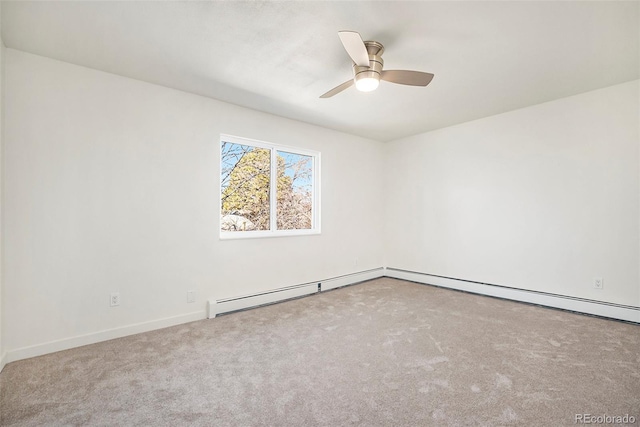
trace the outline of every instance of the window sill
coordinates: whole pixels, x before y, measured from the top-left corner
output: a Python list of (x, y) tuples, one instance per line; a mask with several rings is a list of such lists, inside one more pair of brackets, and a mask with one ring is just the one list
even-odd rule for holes
[(220, 240), (231, 240), (248, 239), (265, 238), (288, 237), (318, 235), (322, 232), (316, 228), (311, 230), (289, 230), (267, 231), (251, 231), (229, 232), (220, 232)]

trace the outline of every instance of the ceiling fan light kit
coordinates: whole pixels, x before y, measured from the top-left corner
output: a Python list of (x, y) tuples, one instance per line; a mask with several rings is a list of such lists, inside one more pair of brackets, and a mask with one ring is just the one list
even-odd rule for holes
[(320, 98), (330, 98), (355, 84), (357, 90), (364, 92), (374, 91), (379, 85), (381, 79), (394, 83), (415, 86), (425, 86), (429, 84), (434, 75), (430, 73), (402, 70), (393, 70), (383, 71), (384, 62), (382, 56), (385, 47), (377, 41), (363, 41), (359, 33), (352, 31), (339, 31), (339, 37), (344, 47), (353, 62), (354, 77), (320, 96)]
[(370, 92), (375, 90), (379, 85), (379, 73), (376, 78), (376, 76), (364, 76), (361, 74), (356, 76), (356, 82), (355, 80), (356, 89), (363, 92)]
[(354, 78), (356, 89), (363, 92), (369, 92), (374, 90), (378, 87), (384, 62), (381, 56), (384, 50), (383, 45), (378, 42), (372, 41), (365, 41), (364, 44), (367, 52), (368, 62), (366, 66), (359, 65), (354, 63), (353, 67), (354, 73)]

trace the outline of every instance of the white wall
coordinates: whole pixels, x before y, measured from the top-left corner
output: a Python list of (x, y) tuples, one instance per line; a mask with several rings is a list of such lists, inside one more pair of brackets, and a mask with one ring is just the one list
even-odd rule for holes
[[(2, 298), (3, 292), (3, 272), (4, 274), (2, 258), (3, 246), (2, 231), (3, 191), (3, 171), (2, 167), (3, 163), (3, 144), (4, 114), (4, 54), (5, 46), (0, 35), (0, 371), (3, 369), (5, 362), (5, 354), (3, 342), (3, 310), (4, 299)], [(1, 22), (1, 11), (0, 13), (0, 24)], [(1, 35), (1, 23), (0, 25), (0, 33)]]
[[(175, 322), (203, 317), (207, 298), (225, 298), (314, 281), (382, 266), (382, 243), (377, 230), (382, 229), (382, 151), (380, 143), (173, 90), (13, 50), (6, 49), (5, 208), (5, 255), (4, 317), (7, 327), (2, 339), (6, 350), (17, 357), (34, 354), (42, 344), (163, 319)], [(218, 238), (219, 133), (224, 133), (321, 151), (322, 159), (322, 235), (224, 241)], [(109, 293), (120, 291), (121, 307), (109, 308)], [(186, 304), (186, 290), (197, 290), (197, 303)]]
[[(639, 84), (635, 81), (395, 141), (384, 146), (387, 159), (385, 253), (385, 266), (424, 273), (640, 307), (640, 252)], [(604, 277), (604, 290), (592, 289), (592, 277)]]
[[(61, 348), (132, 331), (203, 318), (206, 299), (234, 297), (385, 266), (640, 307), (640, 175), (638, 82), (624, 84), (384, 144), (192, 95), (6, 48), (3, 192), (3, 262), (1, 346), (11, 360)], [(218, 239), (218, 140), (220, 132), (317, 150), (322, 152), (322, 236), (222, 241)], [(109, 308), (109, 293), (119, 290), (123, 304)], [(591, 287), (592, 276), (604, 276), (605, 289), (597, 291)], [(186, 304), (186, 290), (197, 290), (197, 303)]]

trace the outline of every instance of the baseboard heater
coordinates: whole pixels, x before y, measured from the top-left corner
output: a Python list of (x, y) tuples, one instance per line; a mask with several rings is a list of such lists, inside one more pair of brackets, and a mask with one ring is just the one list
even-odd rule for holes
[(611, 303), (523, 289), (448, 277), (425, 273), (387, 267), (385, 271), (385, 276), (414, 282), (506, 299), (588, 314), (636, 323), (640, 323), (640, 307)]
[(274, 303), (313, 294), (318, 292), (358, 283), (384, 276), (384, 268), (381, 267), (373, 269), (335, 277), (315, 282), (311, 282), (272, 290), (261, 293), (216, 300), (211, 298), (207, 303), (207, 318), (214, 318), (218, 315)]
[(278, 289), (263, 293), (219, 300), (209, 300), (207, 304), (207, 318), (213, 318), (220, 314), (236, 311), (268, 304), (312, 294), (318, 292), (319, 283), (309, 283), (307, 284)]

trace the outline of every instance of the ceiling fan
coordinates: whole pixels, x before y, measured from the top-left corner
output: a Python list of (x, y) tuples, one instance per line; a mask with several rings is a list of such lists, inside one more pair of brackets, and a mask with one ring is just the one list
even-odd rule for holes
[(433, 74), (419, 71), (399, 70), (383, 70), (384, 61), (381, 57), (384, 51), (384, 46), (376, 41), (363, 41), (359, 33), (352, 31), (338, 31), (339, 37), (345, 49), (353, 62), (354, 77), (323, 94), (319, 98), (330, 98), (355, 84), (357, 89), (364, 92), (372, 91), (377, 88), (381, 79), (394, 83), (415, 86), (427, 86), (433, 78)]

